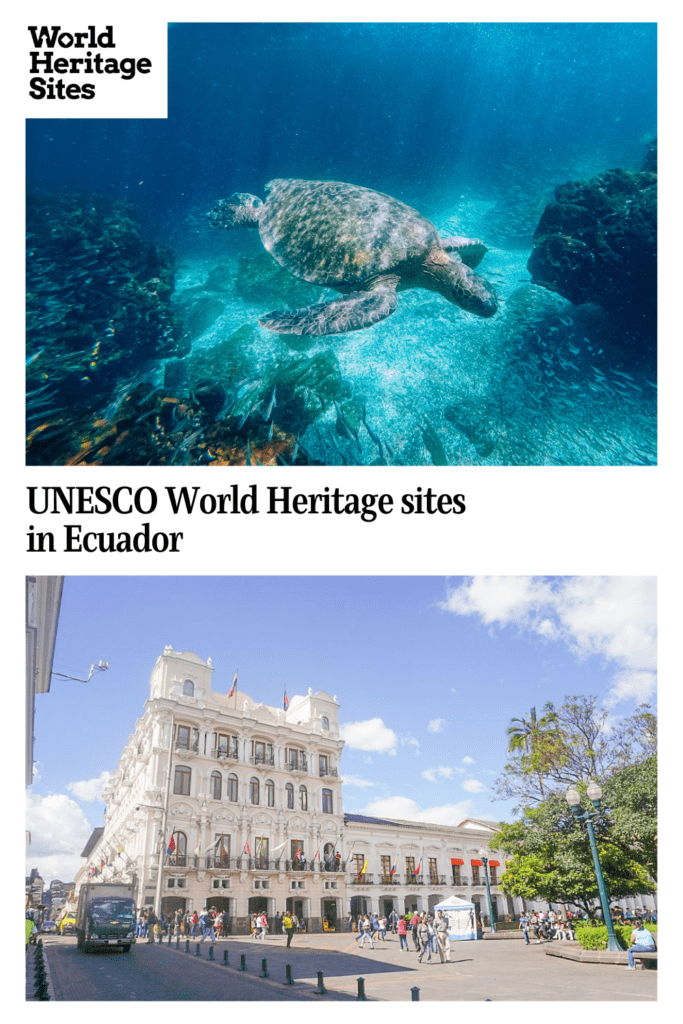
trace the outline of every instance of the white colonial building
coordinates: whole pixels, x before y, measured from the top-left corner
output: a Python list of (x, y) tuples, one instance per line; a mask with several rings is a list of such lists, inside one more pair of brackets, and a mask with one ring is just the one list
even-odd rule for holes
[(228, 913), (233, 933), (246, 932), (250, 914), (265, 909), (270, 917), (288, 908), (305, 919), (310, 929), (347, 926), (349, 916), (368, 911), (428, 910), (451, 892), (474, 901), (488, 915), (482, 853), (487, 856), (492, 898), (501, 917), (522, 909), (497, 891), (497, 878), (502, 866), (486, 846), (496, 829), (496, 823), (468, 820), (455, 827), (344, 814), (340, 768), (341, 748), (338, 700), (324, 691), (294, 696), (285, 709), (258, 703), (229, 683), (220, 693), (212, 690), (212, 661), (167, 646), (152, 670), (149, 697), (105, 793), (105, 825), (92, 833), (75, 886), (90, 877), (136, 879), (139, 905), (164, 913), (213, 906)]

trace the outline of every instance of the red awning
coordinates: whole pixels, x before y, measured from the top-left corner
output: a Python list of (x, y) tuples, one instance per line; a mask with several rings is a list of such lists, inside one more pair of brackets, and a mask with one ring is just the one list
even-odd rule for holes
[(489, 866), (494, 867), (500, 867), (500, 862), (499, 862), (495, 860), (490, 860), (489, 862)]
[(470, 863), (474, 866), (483, 866), (483, 864), (482, 860), (478, 859), (472, 859)]
[(463, 859), (455, 858), (451, 858), (451, 865), (464, 865), (464, 861)]

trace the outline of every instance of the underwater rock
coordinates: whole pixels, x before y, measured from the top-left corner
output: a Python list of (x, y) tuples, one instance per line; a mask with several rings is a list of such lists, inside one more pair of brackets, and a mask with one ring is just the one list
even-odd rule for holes
[(183, 318), (187, 333), (187, 337), (190, 342), (202, 334), (222, 315), (225, 309), (225, 302), (215, 296), (203, 291), (199, 292), (194, 291), (186, 293), (173, 304)]
[(237, 276), (235, 282), (235, 288), (240, 297), (246, 301), (256, 303), (278, 303), (282, 306), (305, 306), (320, 300), (324, 293), (322, 289), (308, 284), (297, 279), (277, 264), (269, 254), (264, 252), (253, 256), (240, 256)]
[(219, 263), (210, 270), (204, 284), (204, 288), (209, 291), (228, 292), (232, 290), (233, 286), (233, 278), (231, 270), (227, 264)]
[(280, 366), (269, 380), (266, 390), (272, 386), (277, 388), (277, 406), (276, 421), (284, 428), (300, 435), (335, 401), (342, 397), (344, 385), (337, 357), (331, 350), (326, 350), (311, 357), (296, 358)]
[(629, 321), (629, 327), (643, 334), (653, 334), (656, 320), (656, 268), (657, 234), (656, 228), (657, 176), (651, 171), (631, 172), (616, 168), (587, 181), (569, 182), (554, 189), (556, 201), (545, 208), (534, 237), (534, 248), (527, 265), (534, 282), (557, 292), (575, 304), (595, 302), (614, 315)]
[(252, 353), (254, 344), (258, 341), (258, 329), (249, 325), (243, 325), (227, 337), (206, 348), (196, 348), (186, 360), (188, 367), (188, 377), (191, 382), (201, 378), (215, 378), (223, 381), (243, 379), (252, 373), (255, 360)]

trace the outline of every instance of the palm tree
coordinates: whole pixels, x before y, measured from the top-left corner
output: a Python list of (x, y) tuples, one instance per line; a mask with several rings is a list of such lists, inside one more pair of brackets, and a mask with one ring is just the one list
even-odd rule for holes
[[(548, 709), (544, 715), (538, 719), (535, 706), (531, 708), (528, 720), (524, 718), (512, 718), (510, 725), (506, 731), (508, 738), (508, 752), (514, 755), (527, 756), (533, 755), (542, 735), (551, 732), (557, 720), (557, 714), (550, 705), (545, 705)], [(541, 773), (537, 770), (536, 774), (542, 799), (545, 799), (545, 792)]]

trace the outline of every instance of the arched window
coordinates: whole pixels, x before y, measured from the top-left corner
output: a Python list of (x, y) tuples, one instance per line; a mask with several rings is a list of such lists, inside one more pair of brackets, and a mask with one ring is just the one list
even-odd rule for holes
[(257, 777), (252, 777), (249, 782), (249, 797), (251, 805), (259, 805), (259, 781)]
[(299, 793), (300, 809), (305, 812), (308, 808), (307, 788), (302, 784), (299, 788)]
[(294, 788), (291, 783), (287, 783), (285, 787), (286, 797), (286, 805), (287, 809), (294, 809)]
[(185, 696), (194, 697), (194, 683), (189, 680), (185, 680), (183, 684), (183, 695)]
[(176, 766), (174, 777), (174, 794), (189, 796), (191, 788), (191, 768), (183, 766)]
[(274, 807), (275, 803), (275, 786), (273, 780), (267, 780), (265, 784), (266, 798), (266, 802), (268, 807)]
[(211, 773), (210, 782), (210, 795), (213, 800), (221, 800), (222, 790), (222, 777), (220, 772), (215, 771)]
[(238, 802), (239, 794), (239, 782), (237, 774), (232, 773), (228, 776), (227, 783), (227, 799), (231, 802)]
[(322, 726), (323, 730), (328, 731), (329, 729), (329, 719), (327, 716), (323, 716), (322, 719)]
[(333, 813), (333, 792), (329, 789), (322, 789), (322, 813)]

